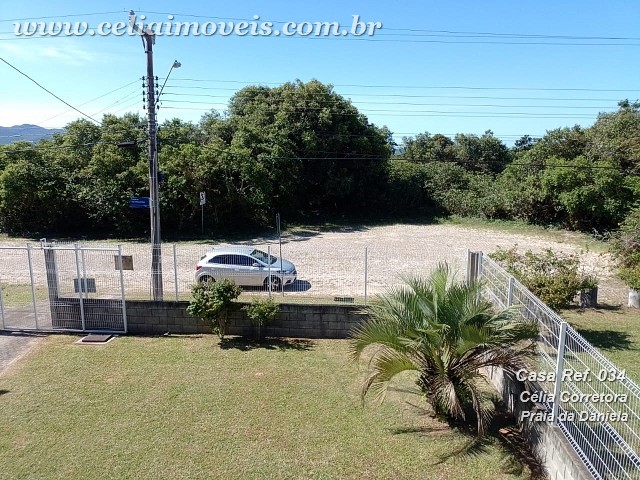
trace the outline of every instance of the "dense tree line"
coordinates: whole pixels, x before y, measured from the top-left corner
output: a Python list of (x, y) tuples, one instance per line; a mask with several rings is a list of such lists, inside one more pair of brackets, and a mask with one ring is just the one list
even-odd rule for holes
[(622, 101), (617, 112), (600, 114), (594, 124), (587, 129), (577, 126), (548, 131), (544, 137), (536, 141), (525, 135), (509, 150), (488, 131), (482, 136), (458, 135), (452, 140), (441, 135), (424, 134), (404, 139), (405, 149), (400, 156), (403, 166), (396, 164), (393, 169), (404, 169), (403, 180), (409, 183), (409, 178), (422, 178), (421, 188), (411, 192), (431, 202), (434, 208), (444, 213), (498, 219), (520, 219), (530, 223), (559, 226), (566, 228), (601, 233), (616, 229), (640, 197), (640, 104)]
[[(389, 129), (375, 126), (348, 101), (319, 81), (288, 83), (276, 88), (249, 86), (235, 93), (224, 116), (212, 110), (196, 124), (174, 119), (163, 123), (158, 131), (163, 236), (196, 233), (200, 230), (199, 192), (206, 191), (205, 222), (207, 232), (229, 232), (272, 224), (276, 211), (290, 222), (314, 223), (330, 220), (408, 220), (448, 214), (508, 219), (586, 230), (604, 231), (618, 227), (640, 194), (640, 105), (622, 101), (618, 112), (601, 114), (592, 127), (555, 129), (536, 141), (525, 135), (510, 148), (488, 131), (482, 136), (459, 134), (453, 138), (425, 133), (403, 140), (403, 148), (398, 154)], [(106, 116), (99, 126), (82, 119), (69, 124), (64, 132), (37, 144), (19, 142), (0, 148), (0, 230), (13, 235), (91, 235), (146, 236), (149, 228), (148, 210), (131, 210), (128, 199), (149, 194), (146, 121), (136, 115)]]

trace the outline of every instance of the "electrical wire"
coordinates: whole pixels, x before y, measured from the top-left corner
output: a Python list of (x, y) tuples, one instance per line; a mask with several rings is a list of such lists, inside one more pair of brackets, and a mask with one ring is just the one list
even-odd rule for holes
[[(127, 87), (135, 83), (139, 82), (139, 79), (136, 80), (121, 86), (106, 93), (85, 102), (77, 106), (81, 107), (98, 100), (118, 91)], [(67, 110), (67, 111), (60, 113), (41, 121), (35, 123), (41, 124), (70, 112), (71, 110)]]
[(99, 125), (101, 125), (101, 123), (64, 100), (54, 93), (52, 92), (25, 73), (5, 60), (4, 58), (0, 57), (0, 61), (1, 61), (19, 73), (27, 78), (34, 83), (39, 87), (60, 101), (79, 113), (85, 117), (93, 121)]
[[(640, 92), (638, 89), (607, 89), (585, 88), (558, 88), (536, 87), (487, 87), (465, 86), (429, 86), (407, 85), (382, 85), (360, 84), (331, 84), (335, 87), (381, 88), (406, 89), (451, 89), (474, 90), (508, 90), (531, 91), (581, 91), (604, 92)], [(208, 82), (233, 83), (239, 83), (251, 85), (283, 85), (282, 83), (272, 82), (252, 82), (232, 80), (206, 79), (185, 78), (175, 77), (171, 81)]]

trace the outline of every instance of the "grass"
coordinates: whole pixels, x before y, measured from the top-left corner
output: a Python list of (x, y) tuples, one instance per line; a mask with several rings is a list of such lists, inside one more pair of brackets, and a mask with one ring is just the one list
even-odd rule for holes
[[(4, 307), (21, 307), (31, 305), (33, 301), (32, 289), (30, 284), (7, 284), (3, 283), (0, 287)], [(46, 288), (36, 286), (35, 291), (35, 296), (37, 301), (48, 299), (48, 292)]]
[(640, 385), (640, 364), (638, 360), (640, 353), (640, 312), (636, 309), (614, 306), (603, 305), (598, 308), (592, 309), (575, 309), (563, 310), (561, 314), (575, 329), (617, 366), (626, 370), (626, 375)]
[(0, 471), (4, 478), (59, 479), (142, 478), (278, 478), (359, 479), (363, 478), (492, 479), (528, 478), (527, 470), (494, 440), (464, 454), (453, 454), (467, 444), (468, 438), (425, 415), (417, 397), (409, 397), (417, 406), (406, 404), (407, 395), (394, 392), (385, 404), (360, 406), (359, 389), (363, 374), (349, 361), (346, 341), (274, 340), (261, 346), (232, 338), (221, 344), (214, 335), (166, 337), (121, 337), (104, 346), (78, 346), (74, 336), (51, 336), (24, 360), (0, 377), (0, 410), (11, 413), (0, 416)]

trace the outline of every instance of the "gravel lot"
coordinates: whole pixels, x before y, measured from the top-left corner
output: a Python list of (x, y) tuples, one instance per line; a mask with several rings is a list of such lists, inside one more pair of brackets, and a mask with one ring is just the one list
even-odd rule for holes
[[(296, 284), (285, 289), (285, 296), (314, 297), (331, 298), (337, 296), (363, 297), (365, 292), (365, 248), (367, 252), (367, 294), (372, 295), (383, 291), (387, 286), (399, 283), (401, 275), (426, 273), (439, 263), (446, 261), (462, 276), (466, 267), (467, 250), (490, 252), (499, 247), (510, 247), (517, 244), (521, 250), (530, 249), (538, 251), (548, 248), (567, 253), (580, 253), (583, 268), (598, 275), (601, 280), (599, 300), (609, 303), (624, 303), (627, 291), (620, 281), (613, 277), (608, 256), (592, 252), (583, 252), (576, 235), (568, 233), (546, 237), (488, 228), (476, 228), (444, 224), (446, 225), (398, 225), (322, 231), (300, 230), (283, 237), (282, 256), (296, 264), (298, 275)], [(124, 255), (132, 255), (134, 270), (124, 272), (125, 287), (128, 297), (148, 298), (150, 294), (150, 248), (147, 244), (123, 243), (122, 250)], [(114, 251), (88, 251), (83, 254), (87, 277), (96, 278), (97, 296), (118, 294), (119, 289), (119, 273), (115, 268)], [(187, 294), (194, 278), (195, 265), (199, 259), (213, 244), (182, 243), (175, 246), (178, 295)], [(0, 280), (4, 283), (29, 283), (29, 273), (26, 250), (6, 250), (1, 251)], [(57, 252), (57, 261), (62, 290), (73, 293), (73, 278), (77, 277), (73, 250)], [(173, 244), (163, 244), (163, 265), (165, 298), (175, 298), (176, 289)], [(43, 254), (35, 250), (32, 255), (33, 274), (39, 284), (46, 285)], [(265, 250), (270, 247), (273, 255), (280, 255), (277, 239), (256, 238), (240, 243), (254, 245)], [(26, 240), (11, 240), (0, 241), (0, 246), (25, 246)], [(117, 244), (106, 244), (102, 242), (86, 242), (85, 246), (116, 248)]]

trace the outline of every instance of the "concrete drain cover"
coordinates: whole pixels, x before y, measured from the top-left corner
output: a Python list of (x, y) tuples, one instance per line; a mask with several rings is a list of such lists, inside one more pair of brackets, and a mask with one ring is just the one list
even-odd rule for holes
[(114, 338), (113, 335), (107, 334), (89, 334), (77, 342), (83, 344), (107, 344), (110, 340)]

